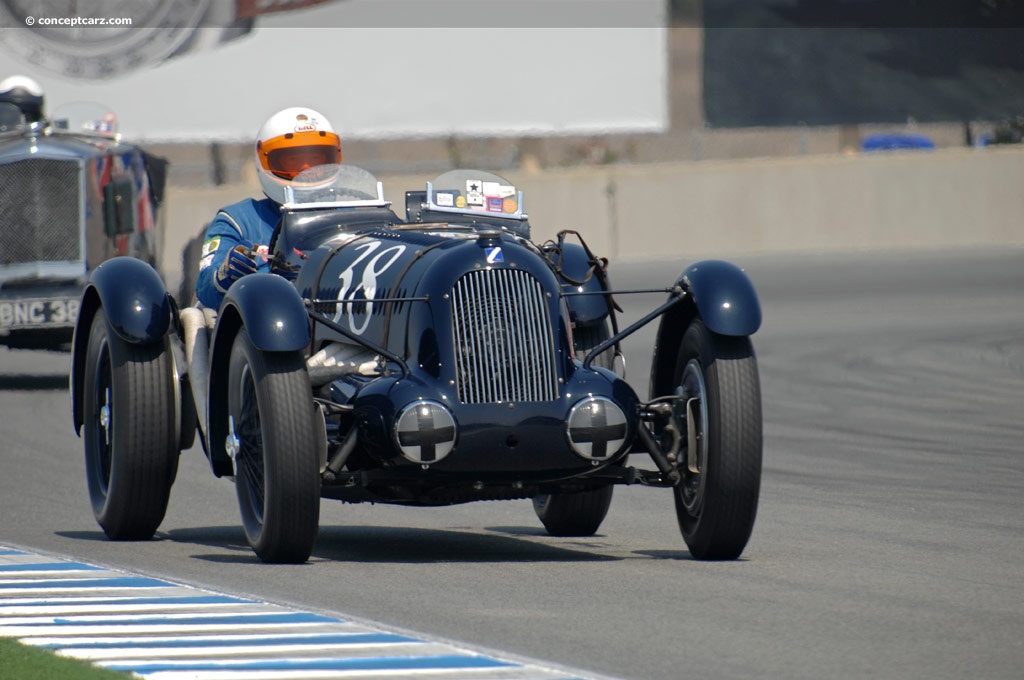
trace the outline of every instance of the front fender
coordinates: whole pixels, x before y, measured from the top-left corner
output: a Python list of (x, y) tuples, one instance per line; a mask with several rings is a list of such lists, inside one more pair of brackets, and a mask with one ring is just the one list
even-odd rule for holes
[[(221, 328), (221, 320), (227, 321), (234, 311), (255, 345), (261, 351), (294, 351), (306, 348), (310, 341), (310, 323), (303, 300), (294, 286), (282, 277), (272, 274), (257, 273), (243, 277), (230, 287), (221, 306), (217, 327)], [(215, 330), (214, 345), (218, 334)]]
[(93, 272), (86, 288), (95, 290), (114, 331), (124, 340), (133, 344), (145, 344), (162, 339), (170, 327), (172, 319), (172, 304), (162, 280), (157, 272), (150, 264), (132, 257), (118, 257), (100, 264)]
[(159, 341), (167, 334), (172, 322), (174, 307), (161, 278), (154, 268), (146, 262), (130, 257), (118, 257), (103, 262), (92, 273), (82, 295), (72, 345), (70, 384), (74, 429), (78, 433), (83, 423), (82, 394), (84, 387), (84, 370), (89, 334), (96, 311), (102, 307), (115, 333), (127, 342), (134, 344), (146, 344)]
[(762, 318), (760, 305), (752, 283), (742, 269), (730, 263), (716, 260), (708, 260), (693, 264), (684, 271), (675, 284), (686, 293), (686, 298), (679, 304), (668, 310), (661, 318), (654, 348), (650, 382), (650, 394), (652, 398), (670, 393), (674, 387), (671, 383), (679, 346), (689, 325), (695, 318), (700, 317), (711, 331), (722, 335), (747, 336), (757, 331), (760, 326)]
[(695, 263), (686, 269), (677, 283), (692, 296), (698, 311), (706, 326), (715, 333), (731, 336), (749, 336), (756, 332), (760, 326), (762, 318), (760, 305), (753, 284), (743, 270), (728, 262), (717, 260), (708, 260)]

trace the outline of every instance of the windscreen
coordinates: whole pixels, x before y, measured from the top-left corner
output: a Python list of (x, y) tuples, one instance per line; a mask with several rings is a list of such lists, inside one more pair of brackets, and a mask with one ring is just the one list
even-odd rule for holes
[(53, 129), (73, 133), (95, 134), (112, 137), (118, 134), (119, 128), (118, 116), (108, 107), (97, 102), (73, 102), (59, 106), (49, 118)]
[(346, 164), (330, 164), (312, 167), (299, 173), (286, 189), (286, 207), (331, 207), (355, 207), (373, 205), (387, 205), (380, 182), (373, 174), (357, 166)]
[(428, 201), (430, 209), (445, 212), (456, 212), (466, 214), (477, 214), (484, 213), (506, 218), (522, 218), (522, 193), (508, 180), (496, 174), (479, 170), (459, 169), (444, 173), (428, 184)]

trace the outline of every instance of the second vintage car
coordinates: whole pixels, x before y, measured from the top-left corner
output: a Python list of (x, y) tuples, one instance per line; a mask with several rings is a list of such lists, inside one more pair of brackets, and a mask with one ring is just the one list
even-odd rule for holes
[(51, 117), (29, 122), (19, 108), (11, 102), (0, 102), (0, 261), (0, 344), (13, 348), (65, 350), (70, 346), (83, 288), (92, 269), (111, 257), (130, 255), (157, 266), (161, 240), (160, 207), (166, 162), (119, 138), (116, 116), (107, 108), (95, 103), (78, 103), (59, 108)]
[[(761, 312), (752, 283), (739, 268), (719, 260), (693, 263), (662, 288), (666, 301), (627, 329), (618, 330), (616, 303), (635, 291), (612, 290), (605, 265), (573, 232), (543, 245), (531, 241), (523, 194), (504, 178), (479, 170), (454, 170), (407, 194), (405, 219), (394, 214), (377, 179), (359, 168), (345, 165), (314, 168), (289, 195), (268, 256), (299, 270), (294, 283), (273, 274), (251, 274), (232, 284), (219, 310), (179, 309), (154, 270), (141, 260), (117, 257), (95, 270), (82, 298), (73, 348), (72, 397), (74, 425), (84, 442), (89, 489), (96, 520), (112, 540), (151, 538), (164, 517), (180, 451), (190, 447), (197, 432), (214, 475), (234, 479), (246, 535), (254, 552), (266, 562), (303, 562), (312, 554), (318, 530), (321, 498), (427, 507), (506, 498), (531, 500), (541, 524), (555, 536), (592, 536), (605, 518), (616, 485), (634, 484), (667, 489), (674, 498), (676, 518), (690, 552), (696, 559), (734, 559), (743, 552), (755, 523), (761, 471), (761, 405), (756, 360), (749, 338), (760, 326)], [(642, 399), (616, 371), (619, 341), (653, 320), (659, 324), (651, 374), (651, 394)], [(630, 453), (650, 459), (648, 469), (630, 466)]]

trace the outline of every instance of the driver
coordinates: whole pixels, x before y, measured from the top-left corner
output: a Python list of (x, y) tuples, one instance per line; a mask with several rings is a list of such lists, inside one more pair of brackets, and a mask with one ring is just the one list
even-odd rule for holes
[(26, 122), (31, 123), (40, 122), (43, 118), (44, 93), (38, 82), (29, 77), (21, 75), (12, 75), (0, 81), (0, 102), (5, 102), (13, 104), (19, 108), (24, 116)]
[(285, 202), (285, 188), (294, 184), (294, 179), (302, 170), (319, 165), (342, 163), (341, 140), (327, 119), (315, 110), (301, 107), (283, 109), (270, 117), (261, 127), (255, 144), (256, 166), (262, 188), (266, 198), (258, 200), (250, 198), (221, 209), (206, 230), (196, 288), (197, 299), (205, 307), (217, 310), (231, 284), (242, 276), (259, 271), (276, 273), (293, 280), (296, 272), (288, 268), (279, 268), (269, 260), (269, 242), (280, 219), (280, 205)]

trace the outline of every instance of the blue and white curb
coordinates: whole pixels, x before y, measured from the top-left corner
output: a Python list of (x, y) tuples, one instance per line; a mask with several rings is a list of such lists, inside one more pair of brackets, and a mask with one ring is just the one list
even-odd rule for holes
[(446, 643), (426, 640), (332, 617), (226, 595), (77, 562), (43, 556), (0, 546), (0, 636), (151, 680), (257, 680), (397, 678), (528, 680), (580, 680), (584, 677), (531, 662), (508, 660)]

